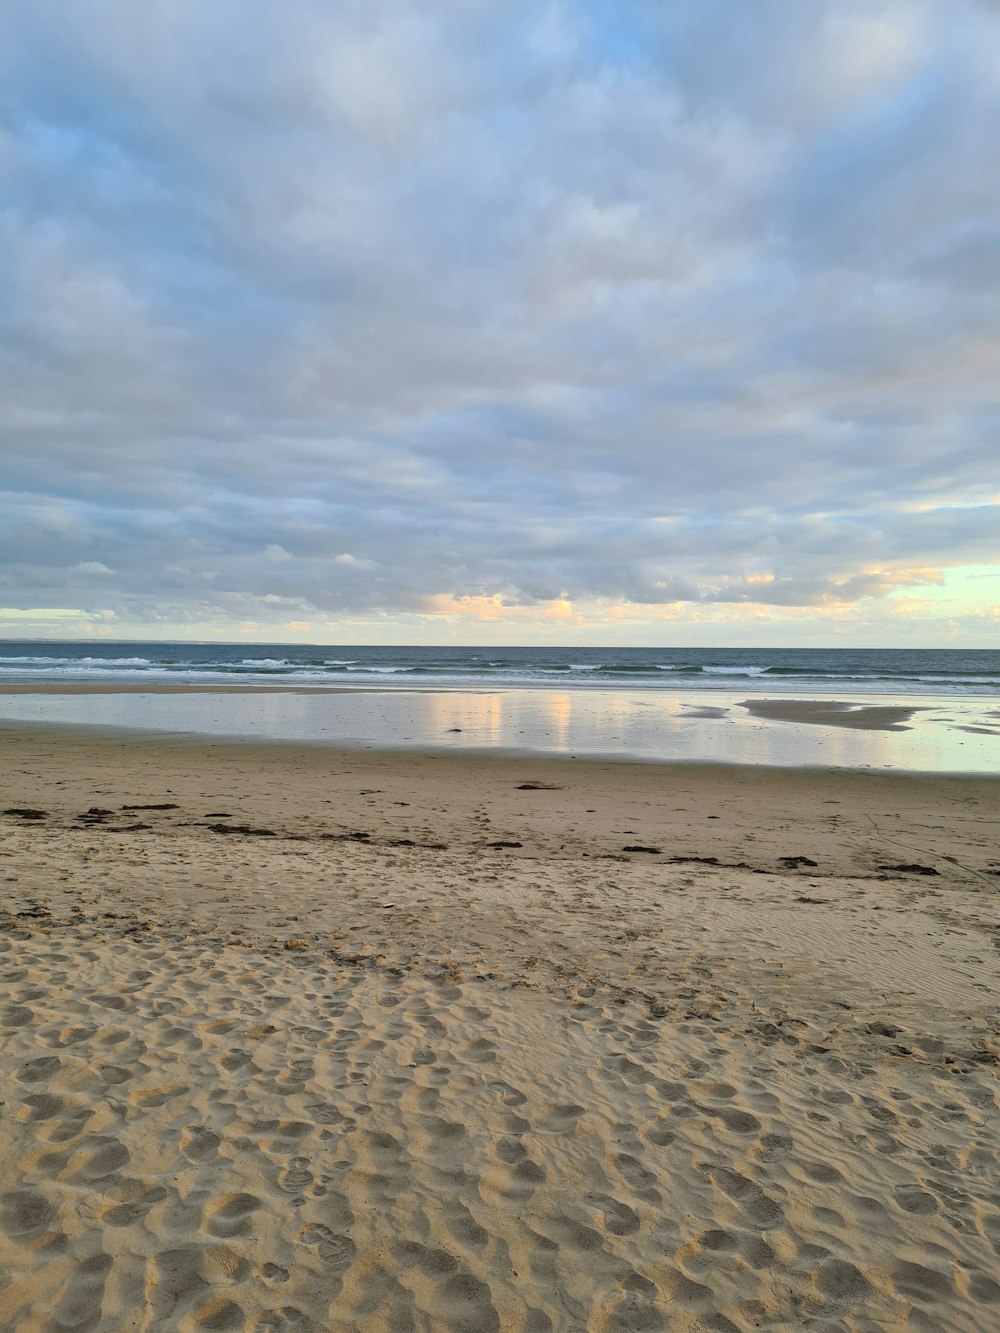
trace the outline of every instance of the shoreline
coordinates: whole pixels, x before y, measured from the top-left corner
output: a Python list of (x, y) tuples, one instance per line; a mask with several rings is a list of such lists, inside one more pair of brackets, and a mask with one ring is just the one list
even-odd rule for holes
[[(753, 759), (726, 759), (642, 756), (623, 751), (589, 751), (576, 754), (515, 747), (416, 745), (397, 747), (358, 740), (352, 743), (319, 739), (277, 739), (269, 736), (216, 734), (192, 731), (176, 731), (96, 723), (65, 723), (61, 721), (24, 721), (0, 717), (0, 743), (20, 737), (76, 738), (98, 742), (148, 744), (155, 747), (175, 745), (186, 751), (203, 749), (214, 754), (227, 747), (266, 756), (286, 754), (336, 756), (345, 760), (383, 758), (388, 762), (409, 760), (485, 764), (555, 765), (577, 770), (598, 767), (618, 772), (632, 768), (639, 771), (658, 770), (738, 776), (771, 772), (787, 776), (859, 775), (868, 778), (997, 783), (1000, 801), (1000, 771), (990, 768), (946, 769), (907, 767), (880, 767), (870, 764), (840, 764), (833, 762), (763, 762)], [(848, 725), (847, 730), (866, 730)]]
[(498, 1329), (920, 1323), (978, 1333), (1000, 1301), (995, 1275), (1000, 1149), (995, 1127), (1000, 856), (995, 820), (1000, 779), (965, 776), (476, 756), (8, 728), (1, 747), (0, 1068), (11, 1113), (0, 1119), (0, 1149), (8, 1166), (0, 1229), (0, 1322), (31, 1331), (70, 1322), (206, 1327), (297, 1327), (318, 1333), (419, 1324)]
[(832, 697), (746, 695), (744, 691), (631, 690), (618, 688), (433, 689), (429, 687), (161, 686), (0, 686), (0, 727), (47, 726), (115, 733), (283, 741), (321, 747), (528, 756), (538, 754), (644, 763), (721, 763), (739, 766), (1000, 774), (1000, 711), (995, 701), (941, 696), (860, 695)]

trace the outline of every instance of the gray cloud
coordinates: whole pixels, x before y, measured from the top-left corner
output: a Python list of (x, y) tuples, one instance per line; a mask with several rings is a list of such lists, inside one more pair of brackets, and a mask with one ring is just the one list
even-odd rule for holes
[(948, 566), (999, 562), (1000, 183), (991, 154), (1000, 105), (1000, 14), (987, 3), (720, 3), (595, 5), (376, 2), (348, 13), (313, 0), (145, 6), (80, 0), (67, 7), (2, 4), (0, 163), (8, 205), (0, 215), (5, 297), (0, 307), (0, 602), (18, 607), (100, 607), (134, 623), (268, 621), (422, 611), (429, 596), (496, 596), (526, 607), (550, 599), (819, 607), (883, 598)]

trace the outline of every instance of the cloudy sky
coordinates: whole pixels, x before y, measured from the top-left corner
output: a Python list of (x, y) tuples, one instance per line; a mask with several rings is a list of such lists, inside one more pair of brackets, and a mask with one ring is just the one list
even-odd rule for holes
[(1000, 636), (1000, 7), (991, 0), (340, 0), (0, 0), (0, 636), (213, 638), (258, 640), (996, 646)]

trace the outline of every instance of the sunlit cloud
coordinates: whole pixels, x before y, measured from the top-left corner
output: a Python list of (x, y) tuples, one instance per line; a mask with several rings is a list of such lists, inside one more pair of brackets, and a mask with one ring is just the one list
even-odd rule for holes
[(469, 622), (539, 625), (549, 623), (584, 622), (584, 618), (574, 607), (572, 602), (564, 598), (549, 599), (535, 604), (509, 603), (499, 596), (454, 596), (447, 594), (436, 594), (424, 598), (420, 608), (423, 614), (434, 617), (450, 617)]

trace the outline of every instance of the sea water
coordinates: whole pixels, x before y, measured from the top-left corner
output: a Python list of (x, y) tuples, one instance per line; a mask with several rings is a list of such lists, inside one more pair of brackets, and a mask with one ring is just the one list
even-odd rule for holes
[(123, 643), (0, 641), (0, 683), (26, 683), (235, 684), (463, 686), (558, 686), (565, 689), (605, 687), (685, 691), (739, 690), (759, 694), (921, 694), (1000, 697), (1000, 651), (987, 649), (589, 648), (533, 647), (505, 648), (135, 642)]

